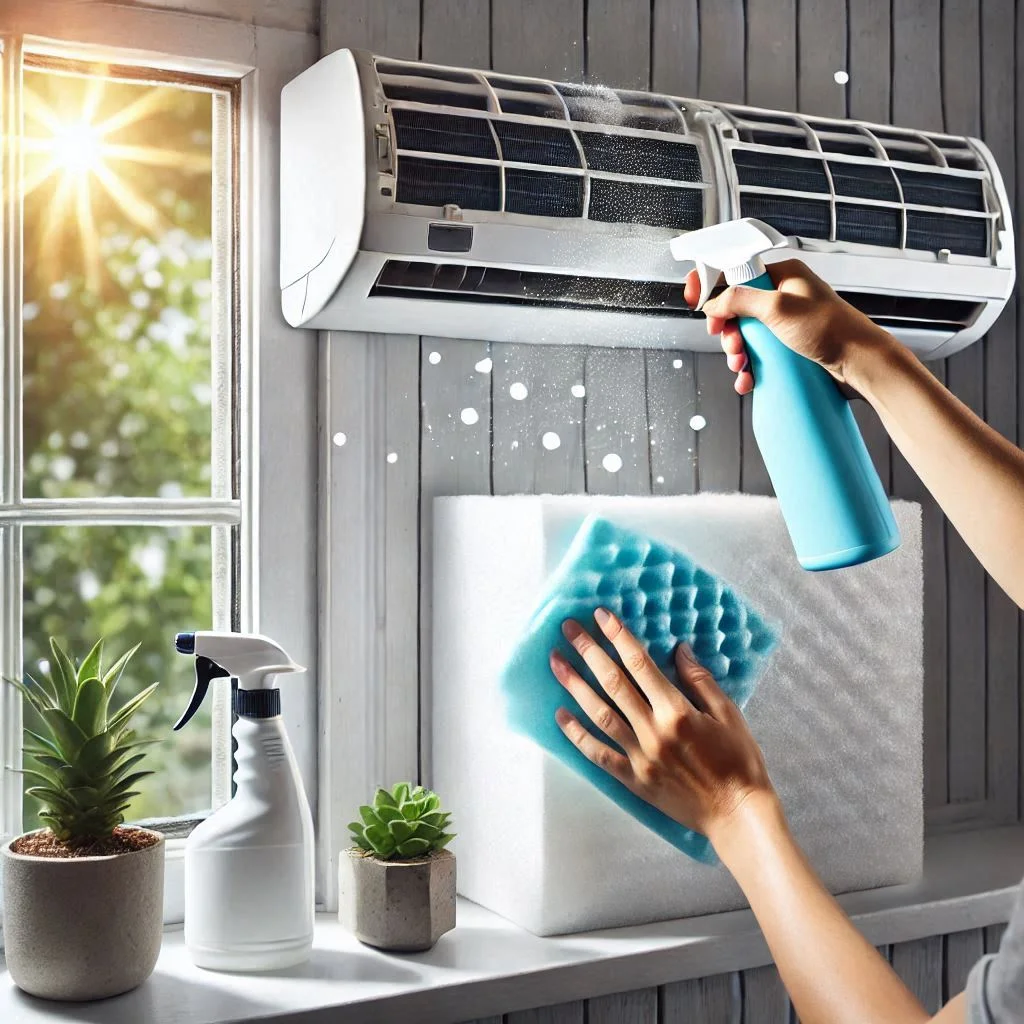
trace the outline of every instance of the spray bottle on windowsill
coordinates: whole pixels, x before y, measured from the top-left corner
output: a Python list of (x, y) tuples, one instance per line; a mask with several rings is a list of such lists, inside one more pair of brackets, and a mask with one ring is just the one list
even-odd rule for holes
[(314, 843), (312, 817), (297, 765), (281, 716), (280, 691), (273, 684), (277, 675), (304, 671), (273, 641), (260, 635), (209, 632), (179, 633), (174, 641), (178, 653), (195, 656), (196, 682), (190, 704), (173, 729), (181, 729), (201, 706), (213, 678), (232, 677), (232, 706), (238, 720), (231, 731), (237, 744), (234, 796), (202, 823), (188, 837), (185, 854), (185, 944), (194, 963), (201, 968), (230, 971), (255, 971), (279, 969), (302, 963), (309, 957), (313, 938), (314, 908)]

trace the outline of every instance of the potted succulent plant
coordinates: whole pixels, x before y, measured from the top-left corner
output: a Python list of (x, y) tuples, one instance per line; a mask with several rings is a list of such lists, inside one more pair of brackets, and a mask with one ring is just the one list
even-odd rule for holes
[(39, 817), (46, 827), (15, 838), (3, 848), (4, 931), (8, 969), (15, 984), (32, 995), (59, 1000), (93, 1000), (126, 992), (146, 980), (154, 968), (161, 943), (164, 865), (164, 838), (154, 831), (122, 825), (138, 780), (153, 773), (139, 769), (146, 740), (137, 738), (128, 723), (156, 687), (154, 683), (115, 709), (112, 704), (115, 687), (137, 646), (104, 668), (101, 640), (78, 666), (53, 638), (51, 668), (45, 680), (11, 680), (39, 718), (39, 733), (26, 728), (25, 752), (33, 761), (23, 772), (34, 785), (26, 791), (43, 805)]
[(439, 796), (430, 791), (403, 781), (390, 790), (379, 788), (372, 804), (360, 807), (361, 821), (348, 825), (356, 846), (343, 852), (339, 865), (339, 919), (362, 942), (381, 949), (410, 952), (430, 949), (444, 933), (455, 927), (456, 859), (445, 847), (455, 836), (449, 832), (451, 814), (441, 809)]

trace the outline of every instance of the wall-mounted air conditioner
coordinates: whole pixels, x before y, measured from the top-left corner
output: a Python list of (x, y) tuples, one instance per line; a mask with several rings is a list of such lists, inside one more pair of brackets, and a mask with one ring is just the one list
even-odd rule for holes
[(387, 59), (360, 51), (337, 50), (287, 84), (282, 94), (281, 279), (283, 312), (291, 325), (326, 329), (421, 334), (501, 341), (712, 348), (717, 345), (681, 298), (682, 267), (672, 259), (667, 241), (678, 233), (739, 216), (757, 216), (790, 237), (794, 251), (850, 301), (927, 356), (947, 355), (977, 340), (996, 319), (1012, 290), (1015, 272), (1012, 225), (1006, 192), (991, 154), (979, 140), (736, 106)]

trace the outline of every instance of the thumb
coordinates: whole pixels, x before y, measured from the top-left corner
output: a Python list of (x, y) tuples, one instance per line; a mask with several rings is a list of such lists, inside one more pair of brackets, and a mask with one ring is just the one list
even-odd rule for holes
[(723, 321), (741, 316), (754, 318), (763, 321), (772, 311), (777, 296), (777, 292), (742, 286), (731, 286), (704, 304), (703, 310), (708, 317)]
[(688, 644), (680, 643), (675, 650), (675, 662), (677, 671), (681, 680), (698, 698), (704, 709), (714, 717), (719, 719), (729, 700), (720, 688), (710, 671), (699, 663)]

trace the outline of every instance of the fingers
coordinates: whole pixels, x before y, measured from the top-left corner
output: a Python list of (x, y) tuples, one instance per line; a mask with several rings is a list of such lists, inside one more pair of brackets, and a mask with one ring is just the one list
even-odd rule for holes
[(734, 389), (740, 395), (745, 395), (751, 392), (754, 388), (754, 381), (753, 376), (749, 370), (739, 373), (734, 383)]
[(628, 753), (640, 749), (635, 734), (617, 713), (609, 707), (579, 675), (559, 652), (555, 651), (550, 655), (550, 665), (552, 672), (561, 685), (570, 693), (594, 725)]
[(606, 637), (611, 641), (629, 674), (653, 705), (666, 703), (668, 699), (678, 692), (668, 681), (655, 665), (644, 647), (616, 616), (603, 608), (598, 608), (594, 613), (597, 624)]
[(688, 305), (692, 308), (697, 304), (700, 294), (700, 286), (699, 277), (696, 270), (692, 270), (688, 274), (684, 284), (684, 299)]
[(607, 695), (622, 712), (642, 742), (649, 737), (650, 729), (650, 709), (626, 674), (575, 620), (567, 620), (562, 627), (564, 635), (582, 657)]
[(689, 645), (681, 643), (677, 647), (675, 653), (675, 664), (681, 680), (694, 692), (708, 713), (713, 717), (721, 721), (733, 705), (718, 685), (711, 673), (697, 661)]
[(624, 784), (629, 785), (632, 777), (631, 763), (626, 757), (599, 741), (588, 732), (571, 713), (561, 707), (556, 713), (556, 721), (563, 733), (590, 761)]
[(725, 320), (741, 316), (753, 317), (762, 320), (771, 313), (777, 296), (777, 292), (741, 286), (731, 286), (705, 304), (704, 311), (708, 319), (708, 328), (711, 333), (720, 333)]

